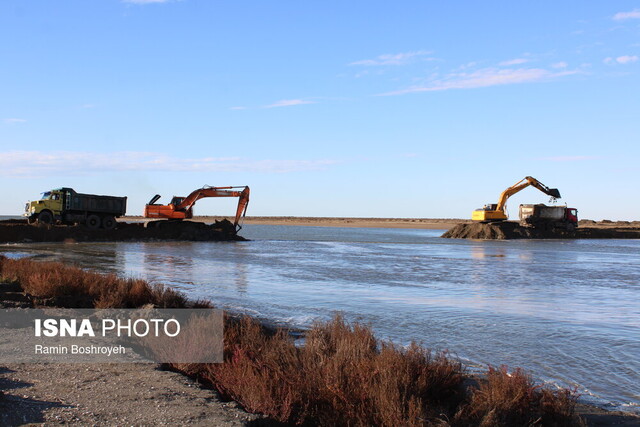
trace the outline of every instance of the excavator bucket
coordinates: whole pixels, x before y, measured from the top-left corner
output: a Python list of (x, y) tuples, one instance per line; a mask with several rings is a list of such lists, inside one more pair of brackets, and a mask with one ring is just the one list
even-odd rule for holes
[(559, 190), (554, 188), (555, 189), (549, 189), (549, 193), (548, 194), (552, 197), (556, 199), (562, 198), (561, 197)]

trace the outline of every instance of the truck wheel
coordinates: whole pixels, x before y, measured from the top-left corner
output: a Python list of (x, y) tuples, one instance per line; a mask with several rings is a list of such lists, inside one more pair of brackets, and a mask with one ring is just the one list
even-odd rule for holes
[(566, 227), (567, 231), (572, 232), (576, 231), (575, 230), (575, 225), (572, 223), (570, 223), (566, 225)]
[(102, 227), (107, 230), (111, 230), (116, 228), (116, 223), (117, 225), (115, 218), (112, 216), (105, 216), (102, 220)]
[(87, 217), (86, 222), (87, 227), (91, 229), (95, 229), (99, 228), (101, 224), (101, 220), (99, 216), (94, 214), (92, 214)]
[(53, 223), (53, 217), (51, 213), (47, 211), (42, 211), (38, 216), (38, 220), (37, 218), (38, 223), (42, 224), (46, 224), (48, 225)]

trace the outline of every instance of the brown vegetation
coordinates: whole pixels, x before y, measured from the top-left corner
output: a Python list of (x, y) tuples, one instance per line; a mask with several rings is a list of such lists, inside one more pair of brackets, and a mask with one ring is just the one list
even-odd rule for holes
[[(555, 392), (537, 386), (520, 369), (510, 373), (504, 368), (490, 370), (486, 380), (479, 381), (479, 386), (468, 386), (461, 364), (444, 353), (432, 352), (414, 344), (406, 348), (377, 340), (370, 328), (357, 324), (349, 324), (339, 317), (330, 322), (317, 324), (305, 333), (305, 345), (297, 345), (287, 331), (267, 329), (252, 318), (235, 319), (226, 317), (224, 344), (225, 362), (221, 364), (175, 364), (170, 367), (209, 383), (227, 397), (239, 402), (249, 411), (264, 414), (274, 420), (288, 424), (412, 426), (434, 425), (479, 426), (543, 425), (554, 426), (582, 425), (575, 413), (576, 395), (567, 389)], [(12, 260), (0, 256), (0, 280), (17, 282), (37, 301), (69, 307), (128, 308), (149, 304), (171, 308), (193, 306), (183, 295), (160, 285), (151, 285), (140, 279), (125, 279), (49, 262), (36, 262), (28, 259)]]
[(519, 368), (510, 373), (504, 365), (499, 369), (490, 367), (486, 379), (473, 391), (469, 400), (462, 408), (456, 416), (456, 421), (463, 420), (465, 425), (492, 426), (529, 426), (533, 425), (556, 426), (584, 425), (575, 415), (575, 410), (577, 395), (566, 388), (555, 392), (535, 385), (531, 377)]
[(225, 364), (172, 365), (172, 368), (196, 377), (212, 385), (226, 396), (241, 403), (247, 410), (264, 414), (277, 421), (289, 424), (411, 426), (438, 425), (467, 426), (503, 426), (526, 425), (566, 426), (583, 425), (575, 413), (576, 395), (568, 390), (554, 392), (537, 386), (520, 370), (510, 373), (505, 369), (491, 370), (487, 379), (479, 382), (480, 386), (465, 386), (466, 378), (460, 364), (443, 353), (432, 352), (414, 344), (406, 348), (378, 341), (369, 328), (358, 324), (350, 325), (338, 316), (334, 321), (315, 325), (305, 334), (306, 340), (303, 346), (296, 346), (292, 338), (282, 330), (270, 334), (256, 321), (248, 318), (227, 322), (225, 333)]
[(0, 257), (0, 278), (5, 281), (18, 282), (23, 289), (37, 304), (69, 308), (133, 308), (148, 304), (163, 308), (177, 308), (186, 307), (187, 301), (184, 295), (160, 284), (153, 285), (141, 279), (126, 279), (120, 278), (114, 274), (103, 274), (89, 271), (55, 262), (35, 262), (29, 259), (20, 259), (16, 260)]

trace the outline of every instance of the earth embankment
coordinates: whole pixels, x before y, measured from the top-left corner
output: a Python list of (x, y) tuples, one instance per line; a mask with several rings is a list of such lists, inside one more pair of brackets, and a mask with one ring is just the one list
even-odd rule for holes
[(479, 239), (488, 240), (533, 239), (640, 239), (640, 227), (630, 226), (625, 227), (599, 226), (595, 223), (595, 225), (590, 227), (583, 227), (581, 226), (574, 231), (559, 229), (548, 230), (523, 227), (516, 222), (510, 221), (487, 223), (477, 223), (457, 224), (442, 235), (445, 238)]
[(144, 241), (167, 240), (208, 241), (223, 241), (246, 240), (242, 237), (237, 235), (234, 225), (227, 220), (217, 221), (210, 225), (205, 223), (188, 221), (160, 221), (152, 222), (147, 225), (143, 223), (125, 223), (119, 222), (116, 229), (111, 230), (97, 229), (91, 229), (81, 225), (72, 226), (56, 225), (28, 225), (25, 219), (0, 221), (0, 243), (35, 242), (89, 242), (112, 241)]

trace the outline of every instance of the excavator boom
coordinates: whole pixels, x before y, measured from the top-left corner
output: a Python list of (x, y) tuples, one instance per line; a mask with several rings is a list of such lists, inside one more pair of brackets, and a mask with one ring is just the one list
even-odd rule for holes
[[(217, 187), (205, 186), (205, 187), (195, 190), (186, 197), (174, 197), (171, 204), (165, 205), (154, 204), (161, 197), (158, 195), (154, 196), (149, 203), (145, 206), (144, 215), (145, 218), (167, 219), (188, 219), (193, 217), (193, 207), (198, 200), (209, 197), (238, 197), (239, 199), (234, 222), (237, 231), (241, 228), (239, 224), (240, 218), (245, 215), (249, 200), (250, 190), (248, 186), (236, 187), (232, 186), (224, 187)], [(243, 190), (235, 190), (240, 188)]]
[(519, 181), (517, 183), (503, 191), (500, 196), (497, 204), (489, 204), (484, 206), (484, 208), (476, 210), (472, 213), (472, 220), (488, 222), (489, 221), (502, 221), (508, 219), (506, 211), (506, 203), (508, 198), (529, 186), (533, 186), (542, 192), (550, 196), (553, 200), (561, 198), (559, 190), (550, 188), (546, 186), (536, 179), (530, 176), (527, 176)]

